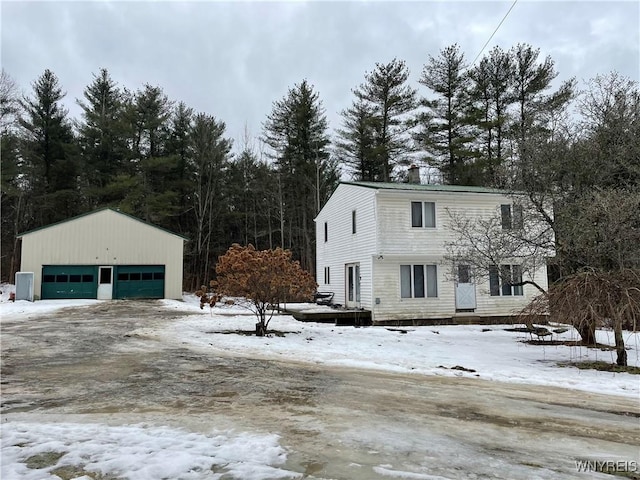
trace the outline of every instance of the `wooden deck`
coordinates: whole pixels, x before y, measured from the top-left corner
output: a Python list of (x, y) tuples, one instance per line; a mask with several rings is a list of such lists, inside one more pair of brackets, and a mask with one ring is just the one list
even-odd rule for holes
[(372, 324), (371, 310), (357, 309), (335, 308), (328, 307), (324, 308), (299, 307), (292, 305), (286, 308), (285, 313), (292, 315), (296, 320), (304, 322), (333, 323), (337, 326), (368, 326)]

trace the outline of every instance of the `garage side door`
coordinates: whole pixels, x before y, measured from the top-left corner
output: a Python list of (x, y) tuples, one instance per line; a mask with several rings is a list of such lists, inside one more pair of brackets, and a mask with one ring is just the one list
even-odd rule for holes
[(165, 265), (146, 265), (138, 266), (125, 265), (121, 266), (115, 266), (115, 271), (114, 298), (120, 299), (133, 298), (146, 298), (155, 299), (164, 298), (164, 289), (165, 269)]
[(41, 294), (41, 299), (97, 299), (97, 282), (98, 266), (66, 266), (48, 265), (43, 267)]

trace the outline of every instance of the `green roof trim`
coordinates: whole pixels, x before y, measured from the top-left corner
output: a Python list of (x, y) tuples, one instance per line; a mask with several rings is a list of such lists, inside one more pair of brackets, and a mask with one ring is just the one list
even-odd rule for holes
[(350, 185), (381, 190), (415, 191), (420, 192), (440, 191), (447, 192), (500, 194), (504, 195), (515, 194), (523, 194), (520, 192), (502, 189), (483, 187), (455, 185), (429, 184), (396, 183), (357, 181), (351, 182), (347, 181), (341, 181), (340, 184)]
[(70, 218), (47, 225), (45, 225), (19, 234), (15, 237), (19, 238), (32, 233), (50, 228), (56, 226), (88, 216), (107, 210), (110, 210), (121, 215), (128, 217), (145, 225), (152, 227), (183, 239), (188, 242), (189, 238), (143, 220), (137, 217), (112, 207), (104, 207), (99, 209), (87, 212)]

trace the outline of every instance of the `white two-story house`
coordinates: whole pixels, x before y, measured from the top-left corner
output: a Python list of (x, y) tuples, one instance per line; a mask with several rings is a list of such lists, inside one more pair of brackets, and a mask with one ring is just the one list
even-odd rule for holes
[[(446, 245), (455, 239), (447, 220), (451, 215), (462, 214), (472, 218), (483, 218), (510, 211), (514, 200), (508, 193), (500, 190), (476, 187), (403, 183), (341, 182), (316, 218), (316, 264), (318, 291), (334, 292), (333, 303), (347, 307), (371, 310), (373, 324), (400, 321), (454, 321), (472, 316), (488, 322), (515, 315), (540, 291), (528, 284), (518, 286), (504, 285), (497, 276), (476, 281), (464, 265), (453, 265), (445, 259)], [(544, 290), (548, 284), (545, 264), (526, 275)], [(518, 264), (495, 268), (512, 268), (517, 277)]]

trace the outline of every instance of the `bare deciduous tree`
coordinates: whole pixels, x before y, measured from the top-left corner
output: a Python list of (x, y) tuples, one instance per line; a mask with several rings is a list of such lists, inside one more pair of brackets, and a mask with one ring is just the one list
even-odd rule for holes
[(635, 330), (640, 316), (640, 269), (626, 269), (610, 272), (605, 272), (589, 269), (573, 275), (559, 284), (551, 286), (547, 295), (537, 297), (526, 310), (527, 315), (538, 314), (551, 311), (554, 318), (569, 322), (579, 331), (596, 326), (613, 329), (617, 358), (616, 363), (621, 366), (627, 366), (627, 355), (624, 343), (623, 330), (625, 326)]

